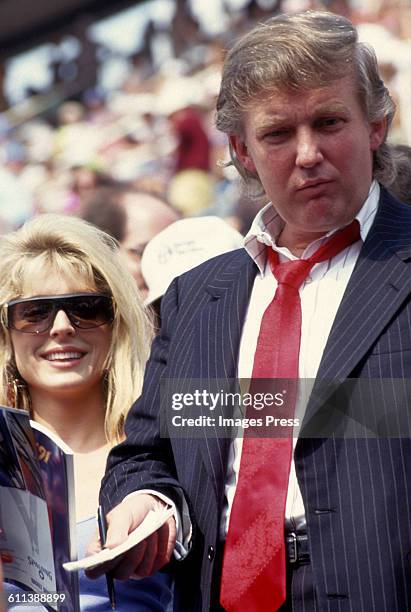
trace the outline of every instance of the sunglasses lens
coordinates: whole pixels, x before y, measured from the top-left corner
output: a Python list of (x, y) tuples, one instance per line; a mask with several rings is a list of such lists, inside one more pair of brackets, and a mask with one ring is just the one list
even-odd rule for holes
[(30, 333), (41, 333), (49, 328), (53, 310), (49, 302), (34, 301), (32, 302), (28, 301), (15, 304), (9, 308), (10, 327), (11, 327), (19, 331)]
[(58, 311), (63, 310), (74, 326), (80, 329), (91, 329), (112, 322), (114, 318), (113, 306), (111, 298), (107, 296), (90, 294), (73, 296), (65, 298), (49, 298), (18, 301), (14, 303), (10, 303), (8, 308), (9, 326), (15, 330), (27, 333), (42, 333), (50, 329)]
[(88, 296), (84, 297), (74, 298), (67, 307), (67, 313), (74, 325), (79, 328), (86, 329), (103, 325), (112, 321), (114, 317), (111, 298), (105, 296)]

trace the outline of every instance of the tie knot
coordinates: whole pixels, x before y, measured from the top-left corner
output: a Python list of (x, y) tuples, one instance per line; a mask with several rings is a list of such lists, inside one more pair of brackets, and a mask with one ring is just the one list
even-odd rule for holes
[(307, 260), (301, 259), (279, 263), (278, 253), (272, 249), (268, 249), (268, 256), (271, 269), (279, 284), (288, 285), (298, 290), (308, 275), (312, 267), (317, 263), (328, 260), (336, 256), (340, 252), (355, 242), (360, 239), (360, 227), (359, 223), (355, 218), (348, 226), (337, 232), (328, 240)]
[(292, 260), (294, 261), (289, 261), (272, 266), (272, 271), (279, 284), (288, 285), (298, 290), (308, 275), (313, 264), (307, 260)]

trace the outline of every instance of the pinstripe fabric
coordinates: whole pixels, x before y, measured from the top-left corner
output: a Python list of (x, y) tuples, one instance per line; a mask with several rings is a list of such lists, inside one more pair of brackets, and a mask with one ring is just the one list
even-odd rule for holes
[[(101, 500), (107, 511), (132, 490), (149, 487), (161, 490), (178, 502), (177, 490), (181, 488), (187, 494), (194, 525), (193, 548), (185, 561), (176, 563), (176, 609), (185, 612), (207, 611), (210, 606), (210, 586), (213, 568), (213, 552), (209, 547), (217, 547), (229, 442), (221, 439), (162, 439), (159, 433), (160, 378), (227, 378), (235, 375), (241, 331), (256, 270), (249, 256), (241, 249), (218, 257), (175, 280), (163, 301), (161, 335), (155, 340), (147, 370), (142, 398), (134, 405), (126, 424), (128, 440), (111, 452), (108, 472), (103, 482)], [(331, 439), (299, 439), (295, 453), (296, 470), (306, 510), (318, 611), (385, 612), (411, 610), (410, 439), (345, 440)], [(411, 290), (411, 208), (398, 203), (382, 190), (382, 204), (355, 268), (333, 325), (317, 377), (343, 380), (347, 377), (374, 378), (411, 378), (410, 296)], [(384, 386), (382, 395), (391, 416), (407, 408), (406, 388), (394, 383)], [(307, 431), (329, 395), (317, 384), (304, 419)], [(303, 612), (305, 603), (295, 608)]]
[[(411, 609), (411, 566), (407, 556), (411, 548), (410, 487), (411, 483), (410, 456), (410, 439), (326, 440), (301, 440), (297, 444), (295, 459), (306, 510), (320, 610), (368, 610), (387, 612)], [(411, 265), (411, 209), (401, 207), (384, 194), (385, 205), (381, 207), (370, 235), (363, 248), (332, 328), (320, 367), (317, 379), (344, 379), (348, 377), (388, 379), (411, 378), (411, 330), (410, 321)], [(409, 399), (397, 380), (374, 388), (381, 406), (381, 397), (391, 416), (400, 411), (409, 412)], [(328, 397), (316, 386), (304, 420), (307, 426)]]
[(291, 612), (298, 609), (301, 612), (319, 612), (316, 599), (316, 595), (313, 580), (312, 565), (309, 563), (305, 564), (298, 564), (287, 567), (287, 601), (279, 608), (278, 612)]

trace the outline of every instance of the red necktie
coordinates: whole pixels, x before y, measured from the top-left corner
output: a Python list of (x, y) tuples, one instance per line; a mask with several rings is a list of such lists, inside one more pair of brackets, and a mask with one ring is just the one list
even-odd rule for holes
[[(284, 530), (285, 509), (292, 452), (292, 437), (274, 438), (264, 438), (248, 435), (251, 430), (245, 429), (238, 481), (232, 509), (224, 553), (221, 592), (221, 603), (228, 612), (274, 612), (284, 603), (286, 596), (286, 566)], [(280, 264), (277, 252), (267, 248), (271, 269), (278, 282), (274, 298), (265, 311), (261, 323), (254, 360), (252, 379), (298, 379), (298, 371), (301, 329), (301, 306), (299, 290), (314, 264), (330, 259), (360, 238), (359, 223), (355, 219), (350, 225), (335, 234), (308, 259), (290, 261)]]

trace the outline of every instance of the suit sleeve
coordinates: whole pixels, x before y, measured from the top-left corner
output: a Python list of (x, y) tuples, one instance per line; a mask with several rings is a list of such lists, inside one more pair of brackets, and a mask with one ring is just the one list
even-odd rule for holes
[(108, 459), (106, 473), (103, 479), (100, 494), (100, 501), (106, 513), (121, 502), (130, 492), (146, 489), (155, 490), (171, 498), (180, 510), (182, 495), (187, 499), (178, 481), (171, 446), (169, 439), (160, 436), (160, 380), (167, 370), (168, 349), (172, 332), (178, 315), (178, 300), (177, 283), (175, 279), (164, 297), (161, 311), (163, 324), (160, 333), (154, 340), (145, 374), (142, 394), (132, 407), (127, 417), (125, 426), (126, 440), (112, 449)]

